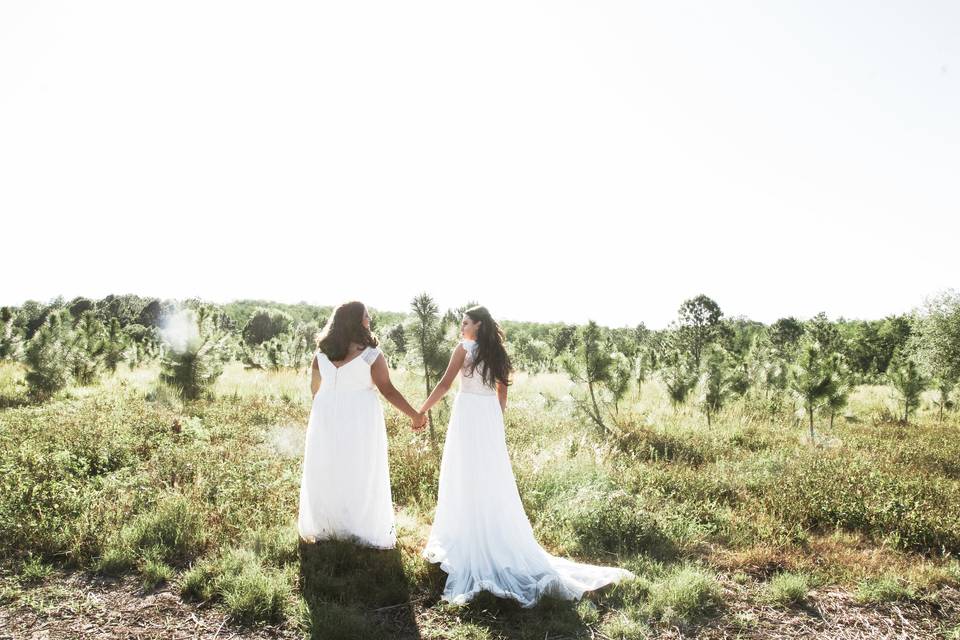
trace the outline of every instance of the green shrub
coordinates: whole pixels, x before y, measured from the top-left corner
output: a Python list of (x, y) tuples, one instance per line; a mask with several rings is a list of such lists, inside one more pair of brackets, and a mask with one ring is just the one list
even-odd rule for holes
[(30, 555), (21, 567), (19, 575), (22, 582), (31, 583), (41, 582), (47, 578), (52, 572), (52, 567), (44, 563), (42, 559), (38, 556)]
[(180, 593), (184, 598), (204, 601), (211, 598), (215, 595), (218, 570), (216, 564), (208, 559), (204, 559), (192, 565), (183, 575), (180, 586)]
[(253, 558), (245, 558), (241, 565), (230, 564), (217, 580), (217, 589), (228, 611), (234, 619), (244, 624), (253, 624), (259, 622), (278, 622), (282, 619), (292, 597), (291, 579), (282, 571), (265, 569)]
[(916, 598), (916, 591), (900, 577), (886, 576), (868, 578), (860, 582), (857, 586), (855, 597), (857, 601), (863, 604), (902, 601), (907, 601)]
[(661, 530), (655, 518), (645, 510), (637, 498), (623, 491), (605, 491), (590, 487), (586, 487), (575, 493), (563, 495), (551, 503), (538, 522), (538, 531), (566, 547), (568, 551), (596, 556), (606, 552), (623, 554), (634, 553), (643, 553), (657, 557), (671, 557), (676, 551), (674, 546)]
[(669, 625), (688, 624), (705, 615), (710, 610), (719, 605), (721, 601), (721, 593), (719, 585), (714, 576), (699, 568), (690, 566), (683, 566), (651, 584), (647, 598), (642, 610), (653, 619)]
[(169, 581), (173, 578), (174, 572), (170, 566), (159, 560), (150, 558), (145, 561), (141, 570), (143, 588), (149, 590)]
[(804, 601), (809, 593), (810, 585), (807, 576), (796, 573), (784, 572), (773, 577), (766, 586), (766, 591), (764, 595), (764, 600), (772, 604), (781, 605), (790, 605)]
[(178, 495), (169, 495), (160, 499), (153, 509), (139, 515), (123, 529), (122, 536), (125, 542), (135, 551), (145, 555), (149, 554), (168, 562), (182, 562), (191, 558), (202, 552), (205, 542), (203, 519), (194, 506), (186, 497)]

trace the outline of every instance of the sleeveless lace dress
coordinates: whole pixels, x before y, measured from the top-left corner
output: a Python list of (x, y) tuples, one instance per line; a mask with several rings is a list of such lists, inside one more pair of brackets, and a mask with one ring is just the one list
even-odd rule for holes
[(381, 401), (369, 369), (382, 352), (369, 346), (357, 357), (337, 368), (321, 351), (316, 352), (322, 384), (313, 400), (306, 437), (299, 505), (298, 526), (300, 537), (309, 542), (333, 538), (348, 539), (367, 546), (386, 549), (395, 547), (396, 538), (387, 453), (387, 438)]
[(465, 364), (459, 376), (460, 388), (454, 400), (441, 463), (438, 499), (434, 521), (423, 555), (448, 574), (442, 599), (455, 604), (467, 603), (479, 592), (486, 590), (498, 596), (515, 599), (524, 607), (533, 607), (544, 594), (576, 601), (586, 592), (635, 575), (624, 569), (583, 564), (551, 555), (538, 544), (522, 505), (506, 447), (503, 415), (495, 389), (484, 384), (480, 369), (470, 376), (469, 368), (475, 349), (474, 341), (464, 340), (462, 344), (467, 352)]

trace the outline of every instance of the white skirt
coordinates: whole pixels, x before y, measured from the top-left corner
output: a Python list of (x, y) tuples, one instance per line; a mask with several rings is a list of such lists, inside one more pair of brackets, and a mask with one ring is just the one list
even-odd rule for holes
[(351, 540), (366, 546), (385, 549), (394, 548), (396, 542), (395, 523), (389, 475), (387, 438), (382, 405), (376, 390), (364, 390), (320, 392), (314, 397), (306, 435), (298, 519), (299, 537), (309, 542), (334, 538)]
[(455, 604), (465, 604), (481, 591), (516, 600), (524, 607), (533, 607), (545, 594), (575, 601), (587, 592), (635, 575), (624, 569), (583, 564), (551, 555), (536, 542), (531, 525), (523, 509), (506, 447), (503, 414), (496, 395), (484, 395), (459, 392), (454, 401), (441, 464), (436, 514), (424, 555), (431, 562), (437, 562), (448, 575), (442, 599)]

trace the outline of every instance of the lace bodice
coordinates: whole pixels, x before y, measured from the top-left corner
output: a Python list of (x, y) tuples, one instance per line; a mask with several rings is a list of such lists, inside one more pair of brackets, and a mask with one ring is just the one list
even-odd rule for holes
[(370, 367), (382, 353), (378, 347), (367, 347), (361, 354), (339, 367), (335, 366), (323, 352), (318, 350), (316, 355), (321, 377), (321, 384), (318, 393), (324, 393), (346, 391), (371, 390), (375, 388), (370, 371)]
[(466, 357), (459, 376), (460, 380), (460, 392), (484, 395), (496, 395), (495, 387), (489, 386), (484, 383), (482, 375), (482, 365), (475, 370), (471, 376), (470, 372), (477, 345), (474, 340), (463, 339), (460, 344), (466, 349)]

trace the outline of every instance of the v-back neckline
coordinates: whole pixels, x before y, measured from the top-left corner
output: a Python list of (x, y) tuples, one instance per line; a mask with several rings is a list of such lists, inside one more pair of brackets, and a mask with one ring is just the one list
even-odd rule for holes
[(360, 359), (365, 352), (370, 347), (366, 347), (355, 356), (355, 357), (344, 363), (338, 366), (325, 354), (324, 354), (327, 358), (329, 363), (337, 370), (339, 370), (347, 366), (356, 360)]

